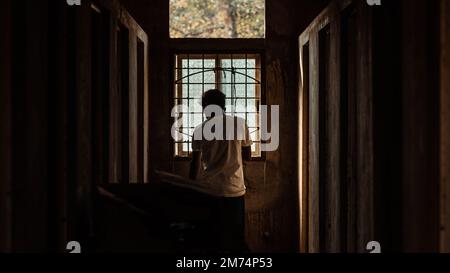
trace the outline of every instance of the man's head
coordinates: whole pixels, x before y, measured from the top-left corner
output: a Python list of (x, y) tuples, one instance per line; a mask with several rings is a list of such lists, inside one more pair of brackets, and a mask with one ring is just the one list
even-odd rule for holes
[(214, 89), (206, 91), (202, 97), (202, 106), (204, 109), (209, 106), (212, 105), (216, 105), (220, 107), (225, 111), (226, 97), (224, 93), (217, 89)]

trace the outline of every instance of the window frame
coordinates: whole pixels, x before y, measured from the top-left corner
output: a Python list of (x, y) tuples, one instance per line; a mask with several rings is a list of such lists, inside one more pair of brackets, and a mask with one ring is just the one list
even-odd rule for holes
[[(243, 49), (233, 50), (212, 50), (192, 49), (188, 50), (184, 49), (174, 49), (170, 51), (170, 60), (172, 60), (169, 65), (170, 73), (169, 79), (171, 83), (169, 99), (169, 104), (172, 109), (175, 105), (176, 96), (174, 95), (178, 92), (176, 82), (175, 84), (176, 56), (179, 55), (184, 56), (188, 55), (195, 56), (206, 56), (227, 55), (259, 55), (260, 75), (260, 91), (259, 89), (260, 97), (260, 105), (266, 105), (265, 78), (265, 50), (259, 49), (251, 49), (247, 50)], [(175, 140), (170, 136), (170, 152), (171, 158), (176, 161), (190, 161), (192, 157), (192, 153), (186, 156), (180, 156), (175, 153)], [(251, 157), (249, 161), (266, 161), (266, 154), (264, 151), (260, 151), (260, 156), (256, 157)], [(174, 121), (171, 117), (170, 131)], [(214, 43), (220, 43), (219, 39), (214, 39)], [(227, 44), (235, 44), (233, 43), (225, 42), (225, 48)], [(228, 41), (237, 41), (235, 40), (224, 39)], [(174, 39), (179, 41), (187, 39)], [(261, 144), (266, 143), (261, 140)], [(204, 41), (204, 39), (199, 39)]]

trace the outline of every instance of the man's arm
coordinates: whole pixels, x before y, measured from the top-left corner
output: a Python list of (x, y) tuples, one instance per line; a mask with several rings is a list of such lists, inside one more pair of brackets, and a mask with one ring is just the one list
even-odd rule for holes
[(192, 158), (190, 166), (189, 178), (193, 180), (196, 180), (198, 175), (198, 171), (201, 163), (201, 152), (197, 151), (194, 151), (192, 154)]

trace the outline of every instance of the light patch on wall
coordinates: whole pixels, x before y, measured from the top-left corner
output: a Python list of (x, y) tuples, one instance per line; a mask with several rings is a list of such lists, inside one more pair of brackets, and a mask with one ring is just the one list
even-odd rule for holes
[(170, 38), (265, 38), (265, 0), (170, 0)]

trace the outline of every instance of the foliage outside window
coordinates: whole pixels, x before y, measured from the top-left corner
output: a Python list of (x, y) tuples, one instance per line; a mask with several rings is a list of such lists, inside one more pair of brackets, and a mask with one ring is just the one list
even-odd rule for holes
[(170, 0), (170, 38), (265, 38), (265, 0)]

